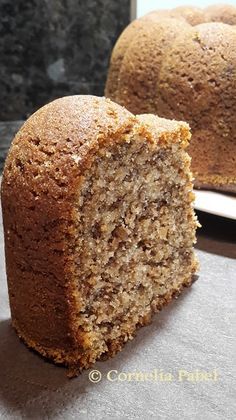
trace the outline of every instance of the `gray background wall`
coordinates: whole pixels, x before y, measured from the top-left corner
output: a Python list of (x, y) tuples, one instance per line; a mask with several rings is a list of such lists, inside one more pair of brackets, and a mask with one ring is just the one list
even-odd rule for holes
[(130, 15), (130, 0), (124, 0), (0, 0), (0, 121), (24, 119), (35, 110), (42, 105), (57, 97), (70, 94), (89, 94), (103, 95), (104, 87), (109, 59), (112, 47), (123, 28), (129, 23)]

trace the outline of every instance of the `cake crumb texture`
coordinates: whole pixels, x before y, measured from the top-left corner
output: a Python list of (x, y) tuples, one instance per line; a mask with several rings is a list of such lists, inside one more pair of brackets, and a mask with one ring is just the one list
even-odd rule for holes
[(150, 322), (153, 314), (159, 310), (192, 283), (198, 265), (193, 248), (197, 223), (193, 208), (192, 176), (190, 170), (190, 159), (186, 151), (190, 137), (189, 126), (183, 122), (171, 121), (151, 115), (141, 115), (137, 117), (108, 99), (89, 96), (73, 96), (59, 99), (45, 106), (31, 116), (16, 135), (5, 164), (1, 190), (5, 239), (6, 265), (13, 327), (26, 344), (54, 362), (68, 366), (70, 376), (75, 376), (84, 368), (88, 368), (99, 359), (115, 355), (128, 340), (133, 339), (138, 328)]

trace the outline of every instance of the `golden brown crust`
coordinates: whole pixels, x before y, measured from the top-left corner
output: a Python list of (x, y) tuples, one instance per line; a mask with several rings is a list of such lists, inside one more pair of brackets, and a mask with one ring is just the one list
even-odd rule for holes
[[(66, 349), (64, 352), (61, 348), (45, 347), (34, 341), (22, 331), (15, 320), (13, 320), (12, 325), (16, 331), (20, 339), (30, 348), (38, 352), (42, 356), (50, 360), (59, 365), (63, 365), (69, 368), (67, 375), (70, 378), (78, 376), (83, 368), (89, 368), (93, 363), (85, 355), (82, 365), (81, 356), (81, 350), (77, 348)], [(155, 313), (159, 312), (168, 304), (179, 296), (186, 287), (190, 287), (196, 280), (196, 276), (194, 274), (189, 280), (189, 278), (178, 287), (178, 289), (172, 291), (157, 299), (152, 305), (149, 314), (142, 318), (141, 317), (137, 328), (149, 325)], [(107, 358), (114, 357), (123, 348), (127, 341), (123, 339), (119, 339), (116, 341), (111, 342), (106, 353), (101, 355), (101, 360), (106, 360)], [(193, 269), (193, 272), (197, 270), (198, 266), (196, 261), (196, 265)], [(137, 333), (137, 329), (133, 333), (133, 337)], [(78, 363), (79, 359), (81, 363)]]
[(176, 19), (163, 18), (147, 22), (143, 21), (143, 31), (139, 30), (130, 42), (128, 46), (124, 57), (120, 66), (119, 76), (116, 94), (116, 99), (118, 103), (123, 104), (135, 114), (157, 112), (157, 109), (155, 105), (156, 97), (155, 93), (160, 71), (166, 48), (170, 46), (183, 28), (184, 27), (189, 28), (188, 24)]
[(170, 141), (170, 135), (172, 135), (171, 139), (172, 143), (176, 142), (180, 143), (183, 148), (187, 147), (191, 136), (190, 132), (190, 128), (188, 124), (184, 122), (174, 120), (170, 120), (163, 118), (158, 117), (152, 114), (142, 114), (136, 116), (136, 119), (147, 127), (153, 138), (157, 138), (159, 143), (162, 145), (168, 144)]
[(188, 6), (179, 6), (169, 11), (169, 16), (172, 17), (181, 19), (193, 26), (197, 25), (206, 21), (206, 16), (203, 9), (199, 8), (200, 7)]
[(144, 31), (146, 26), (146, 21), (152, 20), (152, 16), (148, 14), (140, 19), (136, 19), (127, 26), (118, 39), (112, 52), (105, 90), (105, 96), (110, 98), (112, 100), (116, 101), (116, 94), (118, 89), (118, 85), (120, 76), (120, 69), (128, 47), (133, 38), (138, 32), (140, 33)]
[(202, 23), (206, 22), (206, 15), (203, 9), (193, 6), (178, 6), (178, 7), (171, 9), (162, 9), (150, 12), (145, 16), (152, 20), (156, 21), (157, 19), (168, 18), (173, 18), (189, 24), (193, 26)]
[[(200, 125), (208, 127), (221, 122), (222, 112), (227, 114), (227, 120), (232, 117), (232, 111), (226, 108), (224, 103), (220, 104), (220, 99), (224, 96), (230, 106), (234, 105), (234, 90), (232, 90), (233, 81), (230, 77), (226, 77), (230, 67), (233, 68), (236, 63), (236, 54), (230, 50), (229, 46), (236, 44), (236, 34), (231, 27), (222, 23), (205, 23), (189, 29), (182, 33), (173, 44), (166, 57), (162, 65), (159, 81), (159, 91), (161, 97), (158, 102), (158, 107), (165, 110), (168, 116), (175, 114), (177, 118), (186, 119), (193, 128)], [(192, 97), (191, 107), (186, 99)]]
[[(216, 189), (225, 185), (225, 180), (230, 180), (229, 188), (236, 183), (235, 159), (236, 151), (236, 127), (235, 122), (236, 102), (235, 98), (236, 86), (236, 25), (236, 10), (235, 6), (219, 5), (203, 9), (188, 7), (180, 7), (171, 10), (155, 11), (147, 15), (149, 22), (142, 20), (142, 31), (132, 31), (132, 37), (127, 42), (122, 60), (119, 64), (119, 78), (116, 87), (116, 101), (127, 107), (132, 113), (153, 113), (162, 117), (186, 121), (190, 124), (192, 131), (192, 139), (188, 150), (192, 158), (192, 169), (197, 182), (201, 183), (199, 175), (207, 180), (210, 176)], [(112, 60), (116, 61), (115, 49)], [(109, 77), (113, 77), (111, 68)]]
[[(88, 96), (75, 96), (58, 99), (37, 111), (23, 126), (15, 137), (5, 165), (2, 184), (2, 199), (5, 239), (6, 261), (8, 284), (13, 326), (24, 341), (43, 355), (51, 358), (58, 363), (62, 362), (73, 366), (88, 367), (93, 361), (85, 350), (84, 334), (78, 334), (76, 319), (77, 312), (75, 291), (79, 279), (74, 277), (73, 270), (75, 262), (73, 253), (76, 245), (77, 229), (75, 222), (75, 203), (85, 170), (89, 168), (93, 158), (102, 144), (120, 141), (133, 130), (148, 141), (159, 143), (162, 148), (179, 142), (181, 148), (186, 147), (189, 137), (189, 126), (185, 123), (171, 121), (148, 115), (136, 117), (123, 108), (107, 99)], [(114, 343), (108, 354), (112, 354), (119, 349), (120, 345)], [(190, 228), (195, 231), (195, 221)]]
[[(8, 281), (12, 316), (16, 323), (20, 320), (22, 333), (30, 338), (33, 331), (34, 338), (46, 346), (57, 346), (65, 349), (75, 344), (72, 328), (73, 306), (74, 304), (70, 286), (71, 251), (73, 247), (74, 236), (73, 213), (73, 201), (83, 168), (87, 166), (86, 155), (91, 156), (92, 150), (107, 137), (111, 138), (131, 128), (135, 121), (133, 116), (126, 110), (106, 99), (86, 96), (75, 96), (58, 99), (42, 108), (29, 118), (15, 137), (5, 165), (2, 183), (2, 202), (5, 233), (5, 243)], [(41, 329), (37, 328), (39, 316), (41, 320)], [(15, 286), (15, 278), (19, 278), (17, 290)], [(14, 222), (17, 213), (18, 223)], [(30, 312), (30, 316), (23, 315)], [(37, 280), (37, 289), (34, 288)]]
[(232, 5), (226, 4), (219, 4), (215, 5), (212, 5), (207, 7), (205, 10), (207, 21), (214, 22), (220, 22), (231, 25), (236, 25), (236, 7)]
[(105, 91), (105, 96), (110, 98), (112, 100), (116, 101), (116, 93), (118, 85), (119, 76), (120, 68), (122, 62), (130, 41), (135, 33), (137, 29), (142, 28), (143, 24), (142, 20), (136, 20), (130, 24), (123, 32), (119, 38), (112, 52), (108, 74), (107, 79)]

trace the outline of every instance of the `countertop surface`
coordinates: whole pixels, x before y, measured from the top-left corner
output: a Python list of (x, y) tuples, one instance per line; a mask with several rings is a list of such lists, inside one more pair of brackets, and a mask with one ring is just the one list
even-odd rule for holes
[[(114, 358), (104, 362), (99, 362), (93, 367), (100, 372), (101, 380), (96, 384), (89, 379), (89, 373), (93, 370), (85, 371), (77, 378), (70, 380), (66, 377), (66, 369), (53, 365), (25, 347), (20, 341), (11, 327), (5, 270), (2, 223), (0, 223), (0, 373), (0, 419), (111, 419), (130, 419), (207, 420), (236, 419), (235, 394), (235, 357), (236, 343), (235, 339), (236, 321), (235, 312), (236, 290), (236, 224), (232, 221), (199, 213), (199, 218), (203, 227), (199, 231), (196, 251), (200, 261), (199, 279), (177, 299), (155, 316), (151, 325), (140, 329), (135, 339), (127, 344), (123, 350)], [(99, 372), (93, 378), (98, 378)]]

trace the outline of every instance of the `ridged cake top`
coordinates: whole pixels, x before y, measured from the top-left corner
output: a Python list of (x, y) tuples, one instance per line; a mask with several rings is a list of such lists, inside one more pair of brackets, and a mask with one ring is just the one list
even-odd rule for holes
[[(196, 7), (184, 6), (169, 10), (159, 10), (153, 11), (142, 17), (131, 22), (118, 39), (112, 53), (110, 65), (105, 92), (106, 96), (125, 106), (133, 112), (138, 113), (143, 112), (147, 112), (147, 104), (149, 99), (149, 95), (155, 95), (156, 86), (158, 81), (158, 77), (162, 64), (164, 56), (168, 55), (168, 51), (175, 43), (176, 39), (180, 39), (184, 36), (191, 37), (193, 33), (200, 39), (203, 33), (212, 33), (213, 41), (216, 33), (218, 33), (218, 37), (224, 37), (227, 42), (231, 45), (231, 50), (235, 49), (236, 19), (236, 7), (229, 5), (216, 5), (203, 9)], [(137, 91), (137, 78), (129, 79), (126, 74), (133, 74), (138, 66), (138, 71), (148, 73), (147, 83), (138, 83), (139, 95), (132, 95), (133, 85), (135, 85), (134, 90)], [(150, 112), (153, 112), (153, 106), (150, 105)], [(151, 80), (151, 86), (147, 85), (149, 80)], [(217, 49), (221, 45), (217, 43), (216, 45)], [(140, 99), (144, 100), (143, 105)], [(131, 102), (132, 106), (128, 107)]]

